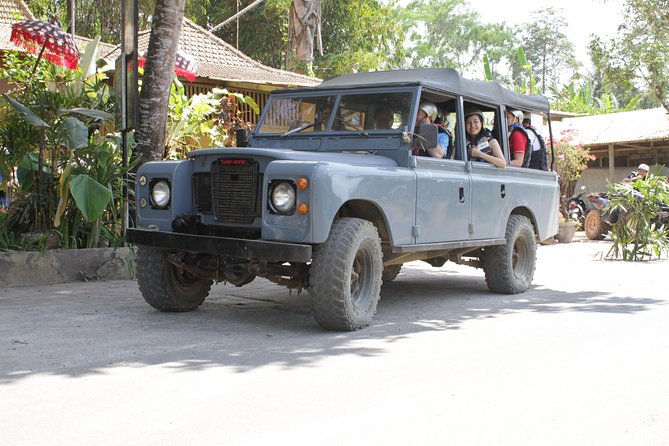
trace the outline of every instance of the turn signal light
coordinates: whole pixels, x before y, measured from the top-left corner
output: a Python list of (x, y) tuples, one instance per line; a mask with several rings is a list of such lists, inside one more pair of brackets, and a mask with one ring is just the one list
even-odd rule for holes
[(298, 189), (303, 190), (307, 189), (309, 185), (309, 180), (308, 182), (307, 178), (302, 177), (297, 180), (297, 185)]
[(297, 212), (301, 215), (305, 215), (309, 212), (309, 208), (307, 204), (305, 203), (299, 203), (296, 208)]

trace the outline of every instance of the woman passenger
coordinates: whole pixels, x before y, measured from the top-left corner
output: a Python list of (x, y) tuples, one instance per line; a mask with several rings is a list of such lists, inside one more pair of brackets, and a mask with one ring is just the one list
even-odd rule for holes
[(500, 168), (506, 168), (506, 163), (502, 150), (497, 140), (493, 138), (491, 131), (483, 127), (484, 114), (478, 109), (470, 109), (465, 111), (465, 126), (467, 142), (468, 156), (470, 160), (488, 162)]

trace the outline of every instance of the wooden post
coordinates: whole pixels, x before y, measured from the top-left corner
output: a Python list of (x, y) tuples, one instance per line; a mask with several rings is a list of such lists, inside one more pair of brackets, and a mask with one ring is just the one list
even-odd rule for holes
[(609, 181), (612, 182), (614, 181), (615, 155), (614, 154), (614, 145), (615, 144), (611, 143), (608, 145), (609, 167)]

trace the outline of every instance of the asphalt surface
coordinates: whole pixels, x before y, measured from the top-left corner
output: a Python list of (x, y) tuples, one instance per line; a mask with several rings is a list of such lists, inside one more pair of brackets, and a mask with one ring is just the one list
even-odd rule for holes
[(217, 284), (200, 310), (183, 314), (160, 313), (145, 304), (134, 281), (87, 282), (0, 290), (0, 445), (437, 445), (669, 445), (669, 321), (668, 260), (630, 264), (600, 259), (610, 247), (610, 242), (582, 242), (540, 247), (533, 289), (519, 296), (496, 295), (488, 292), (480, 270), (448, 263), (438, 270), (422, 262), (407, 263), (396, 280), (384, 286), (378, 312), (371, 327), (350, 334), (321, 331), (310, 315), (308, 293), (290, 295), (286, 289), (260, 279), (242, 288)]

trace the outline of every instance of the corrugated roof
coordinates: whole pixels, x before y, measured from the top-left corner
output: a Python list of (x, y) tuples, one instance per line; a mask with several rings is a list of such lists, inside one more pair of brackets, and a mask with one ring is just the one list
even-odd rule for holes
[[(181, 31), (179, 45), (180, 49), (194, 59), (197, 65), (198, 77), (215, 80), (277, 85), (282, 86), (311, 86), (321, 83), (320, 79), (307, 76), (266, 66), (246, 55), (226, 42), (188, 19), (184, 19)], [(138, 40), (139, 53), (143, 54), (147, 51), (150, 35), (150, 30), (139, 33)], [(118, 49), (106, 57), (114, 58), (119, 54)]]
[(553, 133), (557, 136), (562, 130), (571, 128), (576, 130), (575, 141), (585, 145), (602, 145), (614, 143), (625, 143), (647, 141), (665, 140), (669, 139), (669, 116), (663, 107), (659, 108), (572, 118), (568, 118), (552, 123)]

